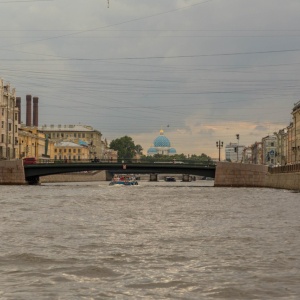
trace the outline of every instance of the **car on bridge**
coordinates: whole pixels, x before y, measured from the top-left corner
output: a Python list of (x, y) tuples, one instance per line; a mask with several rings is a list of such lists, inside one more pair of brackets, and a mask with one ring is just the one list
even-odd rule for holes
[(27, 158), (23, 158), (23, 165), (36, 164), (37, 162), (36, 158), (34, 157), (25, 157)]

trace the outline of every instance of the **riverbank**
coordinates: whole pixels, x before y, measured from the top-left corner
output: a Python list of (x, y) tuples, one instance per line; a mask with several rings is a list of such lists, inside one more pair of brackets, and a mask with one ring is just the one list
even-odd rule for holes
[(278, 173), (272, 174), (268, 172), (268, 167), (263, 165), (247, 164), (236, 163), (222, 162), (218, 162), (217, 164), (215, 180), (215, 187), (264, 187), (280, 189), (300, 190), (300, 172), (294, 171), (287, 172), (283, 173)]

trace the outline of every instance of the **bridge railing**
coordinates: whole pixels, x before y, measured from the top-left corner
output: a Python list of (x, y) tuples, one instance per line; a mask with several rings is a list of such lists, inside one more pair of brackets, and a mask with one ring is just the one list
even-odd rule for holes
[(283, 166), (269, 167), (268, 169), (269, 173), (273, 174), (282, 173), (287, 173), (300, 172), (300, 163), (294, 163), (296, 164), (292, 164)]
[(121, 160), (115, 161), (117, 160), (99, 159), (82, 159), (78, 160), (74, 159), (46, 159), (48, 160), (42, 159), (44, 160), (36, 160), (37, 165), (38, 164), (53, 163), (59, 164), (80, 163), (121, 163), (126, 164), (130, 163), (137, 164), (143, 163), (141, 164), (159, 164), (157, 165), (166, 164), (171, 164), (182, 165), (186, 164), (190, 165), (211, 166), (215, 166), (215, 163), (211, 161), (198, 161), (194, 160), (174, 161), (142, 161), (138, 159), (127, 159)]

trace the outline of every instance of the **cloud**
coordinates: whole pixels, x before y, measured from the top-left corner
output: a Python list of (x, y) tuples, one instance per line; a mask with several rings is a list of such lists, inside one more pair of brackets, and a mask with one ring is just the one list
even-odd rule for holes
[(282, 2), (271, 0), (236, 1), (160, 0), (145, 1), (133, 0), (110, 0), (110, 9), (105, 0), (78, 1), (55, 1), (0, 4), (0, 10), (7, 12), (1, 16), (1, 54), (0, 77), (10, 82), (24, 102), (26, 93), (40, 97), (40, 124), (88, 124), (101, 131), (108, 140), (127, 135), (133, 136), (144, 148), (150, 145), (162, 126), (171, 125), (166, 131), (178, 151), (186, 153), (206, 153), (212, 156), (216, 154), (215, 142), (221, 139), (224, 143), (235, 142), (235, 133), (240, 133), (242, 143), (251, 144), (263, 136), (289, 125), (293, 103), (297, 101), (300, 90), (299, 80), (300, 70), (300, 42), (298, 37), (300, 2), (293, 0)]

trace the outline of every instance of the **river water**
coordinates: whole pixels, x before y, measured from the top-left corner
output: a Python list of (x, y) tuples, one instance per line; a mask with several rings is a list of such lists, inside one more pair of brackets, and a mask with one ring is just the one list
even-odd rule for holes
[(198, 299), (300, 299), (300, 194), (293, 191), (256, 188), (213, 188), (213, 181), (179, 182), (151, 182), (143, 181), (137, 186), (120, 187), (109, 186), (107, 182), (85, 183), (45, 184), (39, 186), (0, 186), (0, 232), (1, 236), (0, 251), (0, 299)]

